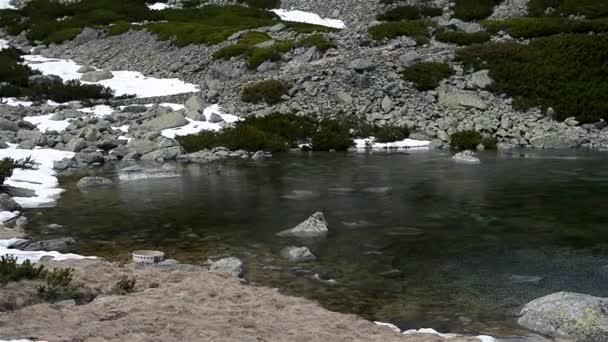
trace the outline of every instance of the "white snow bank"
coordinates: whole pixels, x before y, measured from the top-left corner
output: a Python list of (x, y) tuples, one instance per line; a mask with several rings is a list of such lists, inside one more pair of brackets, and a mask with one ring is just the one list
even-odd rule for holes
[(33, 102), (31, 101), (21, 101), (14, 98), (0, 98), (0, 104), (4, 104), (10, 106), (17, 107), (19, 106), (24, 107), (28, 107), (32, 106)]
[(10, 4), (10, 0), (0, 0), (0, 9), (15, 9), (15, 7), (14, 6)]
[(398, 327), (390, 323), (387, 323), (375, 321), (373, 323), (380, 326), (384, 326), (389, 328), (395, 332), (398, 333), (402, 332), (401, 331)]
[(158, 2), (153, 4), (148, 4), (147, 6), (150, 10), (154, 10), (158, 11), (159, 10), (163, 10), (169, 8), (171, 8), (171, 6), (165, 3)]
[[(405, 331), (401, 334), (407, 335), (412, 334), (431, 334), (436, 335), (443, 338), (449, 338), (458, 336), (460, 335), (454, 334), (446, 334), (440, 333), (433, 329), (428, 328), (425, 328), (417, 330), (414, 329)], [(485, 335), (481, 335), (477, 336), (474, 336), (482, 342), (498, 342), (493, 337)]]
[(12, 219), (20, 215), (20, 212), (18, 211), (11, 212), (9, 211), (0, 211), (0, 223), (3, 223)]
[(52, 114), (46, 114), (48, 115), (33, 116), (25, 117), (24, 120), (29, 122), (33, 124), (42, 132), (51, 131), (55, 131), (60, 133), (64, 131), (70, 123), (71, 119), (59, 120), (60, 121), (55, 120), (51, 120)]
[(389, 149), (403, 149), (426, 148), (430, 148), (431, 141), (420, 140), (404, 139), (404, 140), (386, 143), (382, 143), (376, 142), (374, 136), (369, 138), (361, 139), (354, 139), (356, 149), (370, 149), (374, 150)]
[(40, 148), (32, 150), (18, 149), (13, 145), (8, 148), (0, 150), (0, 158), (10, 157), (14, 159), (21, 159), (31, 157), (35, 162), (39, 163), (36, 170), (28, 170), (16, 169), (11, 177), (4, 182), (7, 185), (35, 190), (36, 196), (32, 197), (14, 197), (15, 201), (25, 208), (30, 208), (48, 206), (53, 205), (55, 201), (64, 190), (57, 187), (58, 183), (53, 166), (54, 161), (58, 161), (67, 158), (72, 158), (75, 153), (49, 149), (42, 149)]
[(343, 20), (322, 18), (318, 14), (297, 10), (291, 10), (291, 11), (280, 9), (274, 9), (270, 11), (278, 15), (282, 20), (287, 21), (306, 23), (339, 29), (342, 29), (346, 27)]
[[(112, 71), (113, 78), (94, 83), (88, 82), (82, 82), (89, 84), (99, 84), (110, 88), (114, 90), (116, 96), (129, 95), (134, 95), (141, 98), (173, 95), (198, 91), (198, 85), (183, 82), (178, 79), (161, 79), (150, 77), (146, 77), (142, 73), (133, 71)], [(79, 79), (83, 74), (76, 71), (82, 66), (71, 60), (57, 59), (51, 59), (36, 55), (27, 55), (22, 58), (24, 58), (28, 66), (43, 73), (45, 75), (55, 75), (60, 77), (64, 80), (70, 80)]]
[(205, 130), (217, 131), (223, 128), (219, 123), (211, 123), (209, 120), (212, 114), (217, 114), (221, 116), (226, 123), (233, 123), (241, 119), (237, 116), (228, 114), (223, 114), (219, 105), (215, 104), (204, 109), (203, 113), (207, 121), (198, 121), (187, 118), (188, 124), (184, 126), (163, 130), (161, 134), (168, 138), (173, 139), (177, 136), (181, 136), (195, 134)]
[(107, 105), (98, 105), (96, 106), (87, 108), (83, 108), (78, 111), (80, 111), (86, 113), (92, 114), (93, 116), (100, 117), (100, 118), (107, 115), (111, 115), (114, 111), (113, 108)]
[(55, 260), (62, 261), (60, 260), (79, 259), (94, 259), (97, 257), (93, 257), (83, 256), (79, 255), (70, 253), (64, 254), (59, 252), (53, 251), (22, 251), (17, 249), (7, 248), (17, 242), (24, 241), (20, 239), (9, 239), (5, 240), (0, 240), (0, 256), (6, 255), (15, 257), (17, 259), (17, 263), (21, 263), (27, 260), (34, 262), (38, 261), (44, 257), (51, 257)]
[(8, 41), (4, 40), (5, 39), (0, 39), (0, 50), (7, 49), (9, 46)]

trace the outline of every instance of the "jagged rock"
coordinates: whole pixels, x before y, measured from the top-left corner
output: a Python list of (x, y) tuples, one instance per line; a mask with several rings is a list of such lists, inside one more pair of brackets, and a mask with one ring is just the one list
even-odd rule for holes
[(445, 106), (452, 107), (470, 107), (479, 109), (484, 110), (488, 108), (488, 104), (480, 97), (478, 93), (474, 91), (462, 90), (452, 86), (442, 86), (437, 89), (438, 95), (438, 103)]
[(106, 70), (101, 70), (99, 71), (92, 71), (85, 73), (81, 76), (80, 80), (86, 82), (98, 82), (104, 80), (110, 79), (114, 77), (112, 73), (110, 71)]
[(11, 211), (9, 212), (17, 211), (21, 211), (22, 209), (21, 205), (20, 205), (13, 199), (7, 194), (3, 193), (0, 193), (0, 211)]
[(353, 99), (352, 96), (347, 93), (343, 91), (339, 91), (337, 94), (338, 99), (342, 101), (343, 103), (347, 104), (351, 104), (353, 103)]
[(456, 28), (461, 31), (463, 31), (467, 33), (474, 33), (478, 32), (483, 31), (483, 27), (479, 24), (478, 23), (466, 22), (456, 18), (453, 18), (447, 23), (448, 25)]
[(0, 117), (0, 130), (7, 131), (17, 132), (19, 129), (19, 128), (16, 123), (7, 119)]
[(484, 89), (488, 87), (493, 84), (493, 80), (489, 77), (489, 70), (480, 70), (470, 75), (470, 79), (468, 83), (468, 87), (470, 88), (474, 88)]
[(356, 59), (351, 62), (349, 66), (352, 69), (358, 72), (362, 72), (372, 70), (376, 68), (376, 64), (370, 60), (361, 58), (362, 59)]
[(39, 131), (28, 130), (20, 129), (17, 133), (17, 139), (19, 139), (23, 141), (30, 140), (35, 142), (40, 141), (43, 135), (43, 133)]
[(150, 129), (158, 130), (162, 130), (170, 128), (178, 127), (186, 125), (188, 123), (184, 116), (181, 112), (176, 111), (174, 112), (170, 112), (166, 114), (162, 115), (150, 120), (143, 123), (142, 127)]
[(381, 106), (384, 112), (386, 113), (390, 112), (394, 108), (394, 104), (391, 98), (387, 96), (385, 96), (382, 101), (381, 104)]
[(301, 247), (289, 246), (282, 249), (280, 253), (282, 257), (289, 260), (289, 261), (297, 263), (302, 262), (311, 261), (316, 259), (315, 255), (306, 247)]
[(284, 237), (295, 237), (299, 238), (316, 237), (321, 237), (326, 235), (328, 231), (327, 223), (322, 212), (316, 212), (310, 217), (301, 223), (297, 226), (293, 228), (285, 230), (276, 234), (279, 236)]
[(477, 164), (481, 162), (478, 156), (475, 152), (469, 150), (465, 150), (465, 151), (456, 154), (451, 158), (454, 160), (458, 162), (467, 163)]
[(217, 123), (224, 122), (224, 119), (219, 115), (215, 113), (213, 113), (210, 115), (209, 122), (213, 123)]
[(68, 151), (75, 152), (79, 152), (81, 151), (87, 147), (87, 143), (85, 139), (81, 138), (72, 138), (67, 144), (65, 149)]
[(594, 297), (589, 295), (567, 292), (558, 292), (535, 300), (525, 305), (521, 311), (518, 323), (525, 328), (543, 335), (575, 342), (600, 341), (608, 341), (608, 298)]
[(78, 189), (83, 190), (91, 188), (109, 187), (113, 185), (115, 183), (111, 180), (103, 177), (83, 177), (85, 178), (80, 179), (76, 185)]
[(207, 105), (203, 99), (199, 96), (195, 95), (191, 97), (184, 103), (185, 107), (188, 111), (203, 112), (203, 111), (207, 106)]
[(230, 275), (234, 277), (239, 277), (244, 274), (243, 266), (243, 262), (239, 259), (235, 257), (228, 257), (230, 258), (225, 258), (217, 261), (213, 263), (210, 267), (210, 271), (215, 272), (225, 273)]
[(182, 148), (179, 146), (168, 147), (159, 149), (148, 153), (143, 154), (140, 159), (143, 160), (154, 160), (159, 161), (175, 160), (178, 156), (182, 154)]
[(75, 160), (78, 162), (86, 164), (90, 164), (99, 163), (103, 164), (105, 161), (105, 159), (102, 153), (98, 152), (87, 152), (81, 151), (75, 155)]
[(299, 55), (294, 58), (294, 62), (299, 63), (309, 63), (314, 60), (318, 59), (320, 56), (319, 50), (315, 47), (314, 46), (310, 48), (309, 48), (303, 53)]
[(99, 31), (96, 30), (88, 27), (85, 27), (81, 32), (73, 41), (77, 44), (82, 44), (98, 39), (100, 35)]

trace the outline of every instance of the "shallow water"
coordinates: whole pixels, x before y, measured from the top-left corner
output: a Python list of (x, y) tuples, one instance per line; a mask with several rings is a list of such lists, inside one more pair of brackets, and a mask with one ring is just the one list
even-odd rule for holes
[[(116, 167), (97, 171), (118, 181), (114, 188), (81, 193), (74, 188), (75, 177), (66, 178), (63, 185), (68, 189), (55, 208), (30, 211), (32, 235), (41, 238), (71, 235), (81, 241), (81, 253), (106, 256), (110, 259), (126, 258), (131, 249), (158, 248), (177, 260), (200, 263), (211, 257), (236, 255), (248, 264), (247, 277), (252, 283), (280, 288), (283, 292), (313, 298), (329, 309), (359, 314), (368, 319), (395, 323), (402, 328), (431, 327), (441, 331), (488, 334), (502, 336), (524, 334), (514, 323), (514, 314), (522, 304), (537, 297), (563, 289), (608, 297), (608, 167), (607, 154), (588, 152), (543, 152), (483, 153), (481, 165), (455, 164), (447, 153), (434, 151), (405, 153), (281, 155), (264, 162), (232, 162), (221, 165), (175, 165), (179, 177), (120, 181)], [(275, 233), (295, 225), (319, 209), (325, 213), (331, 230), (326, 239), (298, 242), (275, 237)], [(318, 257), (318, 261), (293, 266), (280, 259), (279, 250), (289, 244), (307, 245)], [(317, 272), (337, 279), (338, 286), (324, 285), (310, 278)], [(48, 229), (47, 224), (61, 224), (63, 228)]]

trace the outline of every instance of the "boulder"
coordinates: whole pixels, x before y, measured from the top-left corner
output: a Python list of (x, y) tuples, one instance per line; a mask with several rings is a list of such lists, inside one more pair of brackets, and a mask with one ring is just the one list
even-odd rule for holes
[(213, 113), (210, 115), (209, 122), (213, 123), (217, 123), (224, 122), (224, 120), (219, 114)]
[(337, 94), (338, 99), (344, 103), (349, 105), (353, 103), (353, 99), (351, 95), (343, 91), (339, 91)]
[(384, 112), (387, 113), (391, 111), (394, 107), (394, 103), (390, 97), (389, 96), (385, 96), (381, 102), (381, 106)]
[(207, 106), (207, 105), (203, 99), (199, 96), (195, 95), (191, 97), (185, 102), (185, 107), (188, 111), (192, 111), (202, 113), (203, 111)]
[(399, 58), (399, 62), (400, 62), (402, 66), (406, 67), (410, 66), (423, 57), (422, 55), (415, 51), (410, 51), (408, 52), (407, 52)]
[(577, 141), (573, 139), (566, 134), (560, 133), (549, 133), (542, 135), (536, 136), (530, 139), (530, 144), (534, 147), (538, 148), (559, 149), (575, 148), (580, 145)]
[(5, 193), (0, 193), (0, 211), (11, 211), (9, 212), (17, 211), (21, 211), (22, 207), (13, 199), (7, 194)]
[(301, 262), (311, 261), (316, 259), (315, 255), (306, 247), (301, 247), (289, 246), (282, 249), (280, 253), (282, 257), (292, 262), (298, 263)]
[(264, 152), (265, 151), (256, 151), (251, 157), (252, 160), (261, 160), (265, 158), (266, 156)]
[(301, 223), (297, 226), (293, 228), (285, 230), (276, 234), (279, 236), (284, 237), (306, 238), (311, 237), (322, 237), (326, 235), (328, 231), (327, 223), (322, 212), (316, 212), (310, 217)]
[(124, 113), (142, 113), (147, 111), (148, 109), (149, 108), (144, 105), (138, 105), (134, 104), (136, 105), (129, 105), (122, 108), (121, 112)]
[(88, 27), (85, 27), (77, 37), (72, 40), (77, 44), (82, 44), (98, 39), (100, 35), (99, 31), (96, 30)]
[(457, 162), (467, 163), (478, 164), (480, 163), (480, 160), (478, 156), (475, 152), (468, 150), (464, 150), (466, 151), (460, 152), (458, 153), (453, 156), (452, 159)]
[(96, 71), (96, 69), (94, 67), (90, 66), (82, 66), (76, 71), (79, 73), (86, 73), (94, 71)]
[(163, 148), (143, 154), (140, 159), (143, 160), (150, 160), (159, 161), (174, 160), (180, 155), (182, 154), (182, 148), (179, 146), (172, 146)]
[(28, 130), (20, 129), (17, 133), (17, 139), (24, 141), (30, 140), (36, 142), (41, 140), (42, 139), (43, 133), (39, 131)]
[(85, 177), (81, 179), (80, 179), (76, 185), (78, 189), (82, 190), (91, 188), (108, 187), (112, 186), (115, 183), (111, 180), (103, 177)]
[(210, 267), (210, 271), (214, 272), (225, 273), (230, 275), (234, 277), (239, 277), (244, 274), (243, 266), (243, 262), (239, 259), (235, 257), (229, 257), (217, 261), (213, 263)]
[(98, 82), (103, 80), (110, 79), (114, 77), (112, 73), (110, 71), (106, 70), (101, 70), (99, 71), (92, 71), (85, 73), (81, 76), (80, 80), (86, 82)]
[(488, 87), (493, 84), (493, 80), (489, 77), (489, 70), (480, 70), (470, 75), (469, 80), (467, 84), (469, 88), (477, 89), (484, 89)]
[(482, 99), (478, 93), (474, 91), (462, 90), (452, 86), (442, 86), (437, 89), (438, 95), (438, 103), (445, 106), (452, 107), (470, 107), (479, 109), (484, 110), (488, 108), (488, 104)]
[(608, 341), (608, 298), (595, 297), (583, 294), (567, 292), (557, 292), (535, 300), (525, 305), (521, 311), (518, 323), (525, 328), (543, 335), (575, 342), (592, 341)]
[(75, 157), (76, 161), (82, 163), (86, 164), (103, 163), (105, 162), (105, 158), (101, 152), (80, 152), (75, 155)]
[(223, 159), (225, 159), (209, 151), (200, 151), (192, 153), (181, 155), (177, 159), (186, 162), (201, 164), (204, 164)]
[(350, 63), (349, 68), (354, 70), (358, 72), (362, 72), (372, 70), (376, 68), (376, 64), (370, 60), (366, 59), (355, 59)]
[(483, 27), (479, 24), (478, 23), (466, 22), (456, 18), (453, 18), (447, 23), (449, 27), (450, 26), (454, 27), (459, 30), (468, 33), (474, 33), (478, 32), (483, 31)]
[(44, 240), (30, 243), (26, 246), (20, 249), (26, 251), (55, 251), (65, 253), (73, 251), (77, 244), (77, 242), (72, 238), (57, 238), (59, 239)]
[(17, 132), (19, 129), (18, 124), (5, 118), (0, 117), (0, 130), (4, 131), (8, 131)]
[(176, 111), (164, 114), (143, 123), (141, 127), (157, 130), (161, 130), (183, 126), (188, 123), (184, 116), (181, 112)]

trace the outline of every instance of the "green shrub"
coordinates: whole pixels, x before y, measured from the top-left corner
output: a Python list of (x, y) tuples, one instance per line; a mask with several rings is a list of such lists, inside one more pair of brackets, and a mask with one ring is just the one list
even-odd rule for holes
[(503, 0), (456, 0), (454, 10), (454, 17), (467, 21), (477, 20), (486, 18), (492, 14), (495, 6), (500, 4)]
[(321, 122), (317, 130), (311, 135), (312, 143), (312, 151), (328, 151), (332, 150), (339, 151), (343, 151), (351, 148), (354, 144), (353, 140), (350, 134), (350, 128), (349, 126), (335, 119), (333, 120), (326, 120)]
[(110, 26), (108, 30), (108, 35), (111, 36), (115, 36), (123, 34), (131, 30), (132, 28), (132, 24), (126, 21), (119, 21)]
[(286, 114), (275, 113), (261, 117), (250, 116), (243, 121), (238, 123), (240, 124), (252, 126), (267, 133), (279, 136), (289, 143), (294, 148), (298, 142), (304, 141), (311, 137), (312, 133), (316, 130), (317, 122), (306, 116), (298, 116), (291, 114)]
[(257, 103), (264, 102), (272, 105), (282, 101), (281, 97), (287, 94), (290, 87), (289, 83), (279, 80), (270, 79), (268, 80), (260, 81), (246, 86), (243, 88), (241, 98), (243, 102)]
[(253, 7), (257, 8), (270, 9), (280, 8), (281, 4), (281, 0), (236, 0), (241, 3), (245, 3), (250, 6)]
[(494, 137), (488, 136), (486, 136), (482, 138), (481, 143), (484, 147), (486, 149), (496, 149), (497, 147), (498, 140)]
[(38, 164), (30, 157), (24, 158), (26, 159), (15, 160), (9, 157), (6, 157), (0, 160), (0, 187), (4, 185), (5, 180), (11, 177), (15, 169), (31, 170), (36, 168)]
[(316, 46), (319, 51), (324, 52), (331, 48), (335, 48), (338, 46), (334, 43), (329, 41), (321, 34), (313, 34), (299, 40), (295, 45), (302, 47), (309, 47)]
[(69, 268), (63, 269), (54, 268), (52, 272), (47, 272), (45, 276), (45, 284), (37, 287), (37, 294), (40, 299), (46, 301), (57, 301), (75, 298), (78, 294), (77, 289), (71, 285), (73, 269)]
[(199, 134), (179, 137), (177, 139), (181, 146), (188, 152), (193, 152), (216, 147), (225, 147), (231, 150), (243, 149), (249, 151), (254, 151), (263, 150), (273, 152), (285, 151), (289, 147), (289, 142), (277, 135), (264, 132), (262, 130), (250, 125), (240, 124), (236, 124), (235, 127), (227, 128), (217, 132), (206, 131)]
[(276, 42), (273, 46), (265, 48), (254, 48), (249, 51), (247, 55), (246, 64), (248, 68), (253, 69), (257, 68), (258, 66), (267, 61), (279, 61), (282, 57), (282, 53), (285, 53), (293, 49), (296, 45), (291, 41), (283, 41), (279, 42)]
[(545, 10), (549, 7), (554, 8), (557, 15), (567, 16), (571, 14), (578, 15), (584, 15), (588, 18), (608, 17), (608, 3), (604, 0), (530, 0), (528, 3), (528, 11), (531, 16), (545, 16)]
[(3, 285), (9, 282), (16, 282), (25, 279), (30, 280), (45, 277), (46, 271), (42, 265), (36, 266), (32, 264), (29, 260), (25, 260), (22, 264), (18, 264), (16, 258), (7, 254), (6, 256), (0, 256), (0, 285)]
[(213, 55), (213, 59), (223, 59), (225, 60), (248, 53), (254, 45), (270, 40), (271, 38), (268, 34), (264, 33), (256, 32), (248, 32), (241, 37), (237, 43), (232, 45), (227, 46), (217, 51)]
[(466, 131), (462, 131), (454, 133), (450, 136), (450, 144), (453, 148), (462, 149), (474, 150), (482, 141), (482, 136), (479, 132), (471, 130)]
[(511, 43), (475, 45), (457, 51), (457, 58), (469, 66), (489, 69), (491, 78), (495, 81), (494, 90), (498, 93), (505, 93), (514, 98), (514, 104), (521, 108), (539, 106), (544, 109), (551, 107), (556, 111), (558, 121), (574, 115), (582, 123), (594, 122), (600, 119), (608, 120), (608, 75), (605, 64), (608, 59), (608, 35), (587, 35), (563, 34), (535, 39), (528, 46)]
[(304, 34), (308, 33), (327, 32), (332, 32), (339, 31), (339, 29), (318, 25), (309, 24), (305, 23), (293, 22), (284, 22), (285, 25), (291, 30), (295, 32)]
[(405, 80), (413, 82), (417, 90), (424, 91), (434, 89), (439, 85), (440, 81), (451, 76), (454, 72), (447, 63), (427, 62), (421, 62), (406, 68), (402, 73), (402, 76)]
[(491, 37), (490, 33), (485, 32), (469, 33), (464, 32), (448, 31), (443, 31), (436, 34), (436, 38), (438, 41), (460, 45), (465, 45), (480, 44), (489, 41)]
[(499, 21), (485, 21), (484, 25), (490, 32), (497, 32), (501, 30), (505, 30), (512, 36), (518, 38), (533, 38), (553, 35), (561, 33), (583, 33), (594, 32), (599, 33), (604, 32), (608, 32), (608, 19), (582, 20), (572, 20), (556, 17), (533, 18), (525, 17)]
[(374, 126), (372, 129), (372, 135), (378, 143), (386, 143), (390, 142), (399, 141), (408, 138), (410, 134), (408, 127), (404, 126)]
[(132, 278), (124, 274), (114, 286), (112, 292), (119, 295), (125, 295), (129, 293), (133, 292), (136, 284), (136, 279), (137, 278), (133, 277)]
[(411, 20), (420, 19), (424, 17), (433, 17), (442, 15), (442, 9), (433, 7), (407, 6), (399, 6), (377, 16), (377, 19), (381, 21), (392, 21)]
[(185, 0), (181, 2), (182, 7), (185, 8), (194, 8), (200, 6), (204, 4), (204, 1), (202, 0)]
[(36, 83), (29, 86), (28, 93), (31, 99), (38, 100), (50, 100), (61, 103), (78, 100), (101, 99), (108, 99), (113, 97), (114, 91), (110, 88), (94, 84), (82, 84), (77, 80), (69, 80), (64, 83), (60, 80), (55, 80), (51, 82), (41, 83)]
[(382, 23), (371, 27), (367, 30), (373, 40), (391, 39), (401, 36), (409, 36), (413, 38), (421, 45), (428, 43), (429, 39), (429, 33), (427, 29), (428, 22), (421, 20), (417, 20), (413, 21), (399, 21)]

